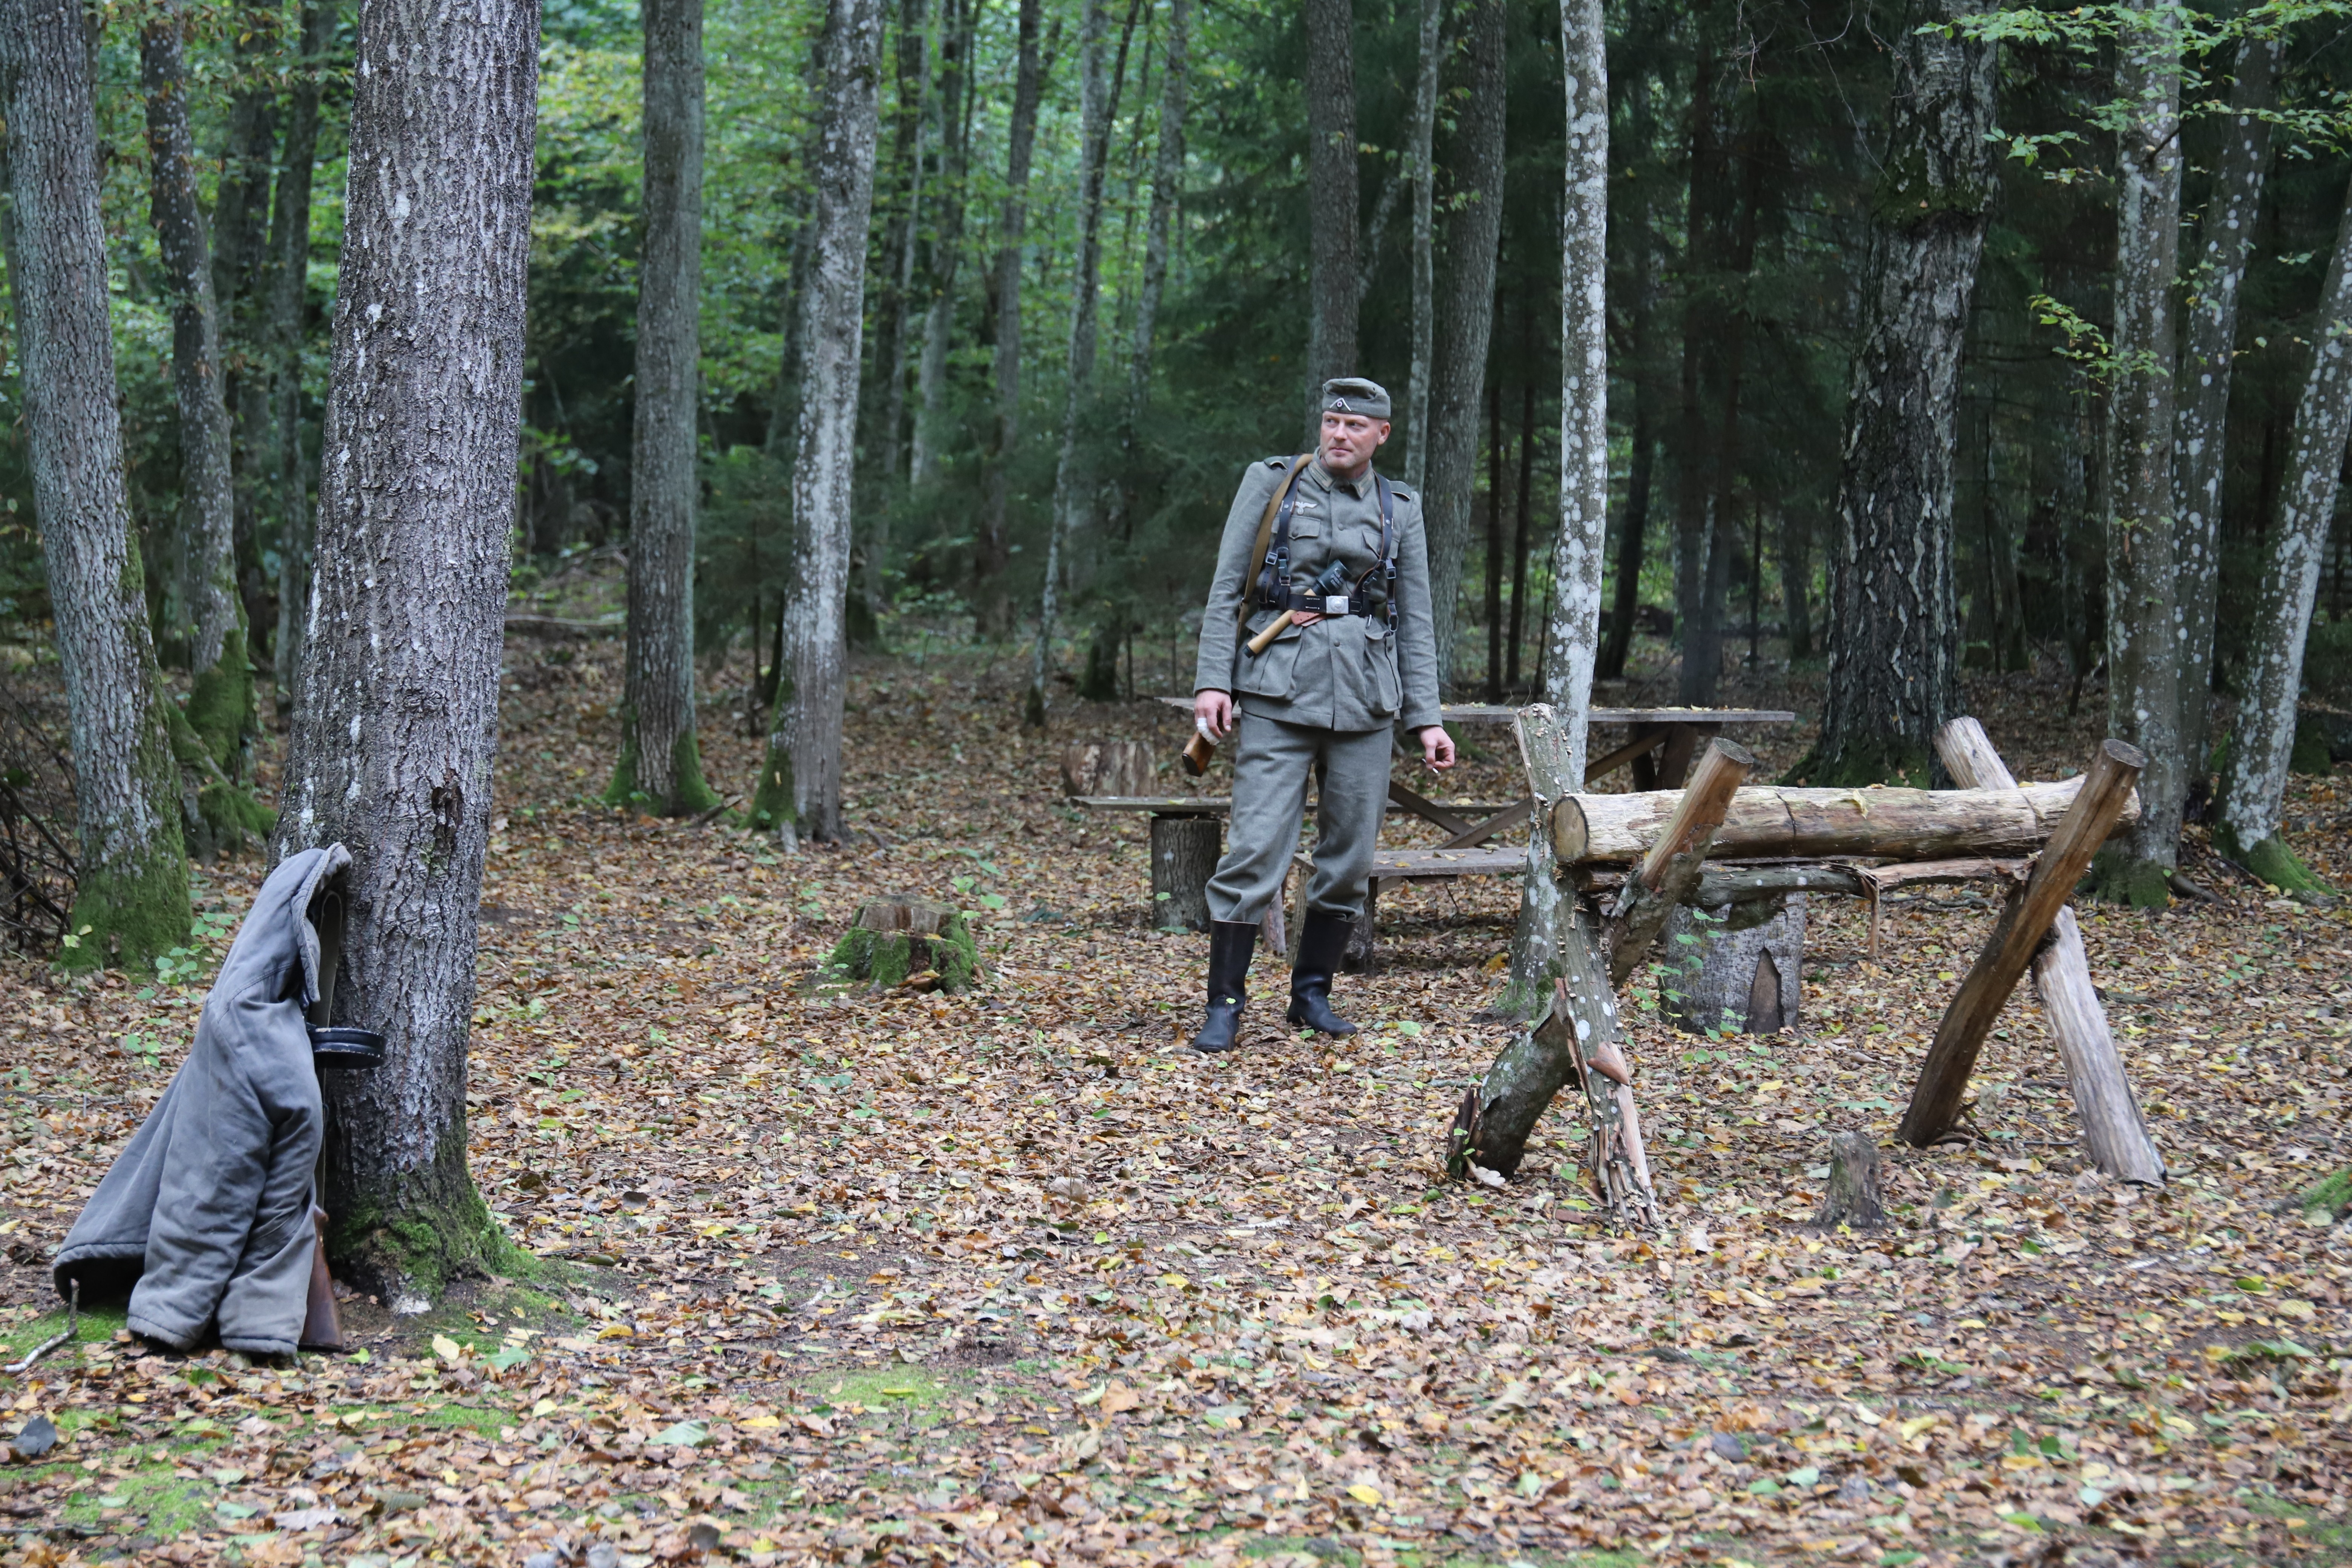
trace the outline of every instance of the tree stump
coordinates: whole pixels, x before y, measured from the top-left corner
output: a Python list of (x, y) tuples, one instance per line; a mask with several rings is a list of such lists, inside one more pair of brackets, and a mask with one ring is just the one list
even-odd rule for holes
[(953, 994), (971, 990), (977, 982), (980, 969), (977, 945), (957, 908), (913, 894), (892, 894), (867, 900), (859, 909), (851, 928), (833, 951), (828, 965), (840, 978), (866, 981), (874, 991), (899, 986)]
[(1214, 816), (1154, 816), (1150, 822), (1152, 923), (1156, 928), (1207, 931), (1211, 922), (1205, 889), (1222, 855), (1222, 821)]
[(1154, 793), (1154, 763), (1150, 748), (1141, 742), (1125, 739), (1100, 739), (1073, 742), (1065, 752), (1060, 767), (1066, 794), (1072, 796), (1148, 796)]
[(1363, 907), (1350, 925), (1342, 960), (1342, 971), (1351, 973), (1371, 973), (1377, 966), (1377, 905), (1380, 889), (1379, 879), (1368, 880)]
[(1857, 1233), (1883, 1229), (1887, 1224), (1880, 1192), (1880, 1158), (1875, 1143), (1865, 1132), (1847, 1131), (1832, 1134), (1830, 1173), (1822, 1208), (1812, 1223), (1812, 1227), (1826, 1234), (1845, 1226)]
[(1720, 913), (1679, 907), (1665, 926), (1659, 958), (1666, 972), (1659, 977), (1661, 1009), (1679, 1027), (1691, 1034), (1725, 1029), (1737, 1034), (1769, 1034), (1799, 1023), (1801, 1000), (1801, 973), (1806, 920), (1806, 895), (1797, 892), (1729, 905)]

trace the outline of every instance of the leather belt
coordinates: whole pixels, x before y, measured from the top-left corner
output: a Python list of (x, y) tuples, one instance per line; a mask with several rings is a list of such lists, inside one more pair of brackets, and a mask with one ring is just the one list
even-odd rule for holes
[(1362, 605), (1361, 601), (1344, 595), (1319, 596), (1302, 594), (1294, 589), (1286, 589), (1276, 613), (1284, 610), (1311, 613), (1328, 617), (1368, 615), (1371, 612)]

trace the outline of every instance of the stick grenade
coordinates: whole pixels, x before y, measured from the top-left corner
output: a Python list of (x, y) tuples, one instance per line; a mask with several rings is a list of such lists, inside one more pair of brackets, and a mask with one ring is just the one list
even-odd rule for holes
[[(1253, 658), (1261, 655), (1284, 630), (1295, 622), (1297, 611), (1294, 609), (1285, 611), (1244, 646), (1246, 654)], [(1324, 600), (1334, 595), (1345, 583), (1345, 572), (1341, 563), (1335, 561), (1328, 564), (1309, 586), (1307, 597)], [(1346, 614), (1344, 605), (1338, 613)]]
[(1204, 774), (1215, 753), (1217, 743), (1200, 724), (1196, 717), (1196, 731), (1182, 750), (1180, 760), (1185, 773), (1196, 778)]

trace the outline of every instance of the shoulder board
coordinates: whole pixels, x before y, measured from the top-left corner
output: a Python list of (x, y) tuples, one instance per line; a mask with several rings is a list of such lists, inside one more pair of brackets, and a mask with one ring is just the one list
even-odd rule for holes
[(1391, 495), (1400, 502), (1415, 500), (1414, 492), (1392, 482), (1389, 487)]
[(1278, 470), (1285, 468), (1290, 460), (1289, 457), (1278, 455), (1263, 459), (1264, 466)]

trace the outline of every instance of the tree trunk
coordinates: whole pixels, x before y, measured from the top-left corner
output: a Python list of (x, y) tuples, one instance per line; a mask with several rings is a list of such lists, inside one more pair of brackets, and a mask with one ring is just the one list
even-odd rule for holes
[(1469, 0), (1467, 100), (1459, 114), (1454, 156), (1455, 205), (1446, 230), (1447, 288), (1437, 327), (1430, 412), (1431, 437), (1423, 490), (1438, 680), (1441, 691), (1452, 688), (1461, 575), (1469, 536), (1478, 411), (1486, 373), (1502, 212), (1507, 7), (1502, 0)]
[[(1639, 606), (1640, 577), (1644, 555), (1654, 468), (1654, 393), (1650, 359), (1654, 335), (1654, 248), (1651, 238), (1651, 208), (1644, 184), (1633, 181), (1630, 199), (1621, 208), (1621, 233), (1630, 249), (1628, 379), (1633, 398), (1630, 460), (1624, 507), (1612, 574), (1613, 590), (1608, 629), (1596, 661), (1595, 679), (1622, 679)], [(1628, 86), (1632, 125), (1637, 136), (1646, 138), (1651, 130), (1647, 81), (1638, 79)]]
[(643, 19), (644, 216), (635, 342), (625, 691), (620, 755), (604, 799), (666, 816), (696, 816), (719, 803), (701, 773), (696, 722), (693, 603), (697, 500), (703, 119), (703, 0), (645, 0)]
[(1811, 658), (1813, 647), (1809, 597), (1811, 569), (1810, 560), (1811, 520), (1802, 506), (1783, 506), (1779, 518), (1778, 539), (1788, 655), (1792, 663)]
[(1358, 374), (1357, 243), (1360, 208), (1351, 0), (1303, 0), (1307, 41), (1305, 80), (1308, 126), (1306, 202), (1310, 233), (1309, 329), (1307, 368), (1309, 440), (1318, 423), (1320, 384), (1328, 378)]
[(410, 1311), (457, 1274), (496, 1268), (514, 1255), (474, 1189), (466, 1159), (467, 1046), (476, 987), (478, 905), (489, 827), (501, 648), (516, 501), (540, 14), (532, 0), (484, 0), (460, 26), (391, 0), (361, 0), (351, 115), (349, 189), (333, 325), (304, 699), (294, 721), (276, 848), (280, 856), (337, 841), (352, 850), (344, 979), (334, 991), (336, 1019), (384, 1032), (393, 1043), (383, 1068), (330, 1080), (327, 1194), (338, 1272)]
[(1486, 390), (1487, 458), (1488, 476), (1484, 557), (1484, 618), (1486, 641), (1483, 700), (1493, 705), (1501, 702), (1503, 687), (1502, 651), (1504, 626), (1502, 610), (1504, 566), (1503, 507), (1505, 488), (1503, 476), (1502, 387), (1499, 377), (1490, 378)]
[(1135, 315), (1124, 439), (1129, 447), (1149, 399), (1157, 316), (1164, 290), (1171, 250), (1171, 230), (1182, 183), (1184, 161), (1184, 130), (1189, 91), (1190, 0), (1171, 0), (1168, 37), (1162, 78), (1151, 204), (1147, 222), (1144, 256)]
[(1021, 295), (1025, 237), (1027, 195), (1044, 76), (1039, 37), (1042, 0), (1020, 0), (1015, 95), (1007, 137), (1007, 172), (996, 262), (996, 314), (993, 371), (996, 407), (975, 550), (973, 594), (976, 628), (983, 637), (1002, 636), (1011, 628), (1005, 575), (1009, 562), (1010, 465), (1020, 439), (1021, 350)]
[(2352, 196), (2348, 196), (2328, 280), (2319, 306), (2314, 360), (2295, 412), (2289, 477), (2265, 566), (2221, 800), (2217, 843), (2263, 879), (2284, 889), (2316, 890), (2321, 885), (2280, 837), (2281, 805), (2294, 742), (2306, 638), (2352, 420)]
[(1885, 1229), (1888, 1222), (1883, 1206), (1880, 1182), (1881, 1161), (1875, 1143), (1866, 1132), (1844, 1131), (1831, 1135), (1831, 1170), (1821, 1209), (1812, 1222), (1812, 1228), (1826, 1236), (1843, 1226), (1857, 1234)]
[(271, 221), (267, 318), (270, 382), (275, 410), (279, 564), (278, 613), (272, 659), (281, 720), (290, 715), (298, 689), (314, 527), (301, 440), (303, 400), (301, 353), (307, 302), (310, 213), (319, 134), (322, 70), (338, 21), (338, 0), (313, 0), (303, 6), (301, 54), (289, 93), (283, 168), (278, 180)]
[(1734, 205), (1724, 270), (1743, 296), (1738, 309), (1719, 313), (1714, 331), (1717, 351), (1721, 360), (1721, 414), (1708, 447), (1715, 492), (1706, 503), (1707, 543), (1696, 614), (1684, 633), (1677, 701), (1689, 706), (1713, 705), (1718, 690), (1730, 566), (1737, 545), (1740, 466), (1739, 437), (1746, 351), (1753, 326), (1744, 296), (1750, 283), (1765, 194), (1766, 138), (1753, 130), (1744, 139), (1741, 155), (1744, 172), (1741, 190), (1729, 197)]
[(796, 543), (782, 676), (774, 727), (751, 810), (755, 824), (778, 832), (789, 847), (804, 837), (831, 842), (840, 837), (845, 627), (866, 248), (878, 126), (879, 0), (829, 0), (824, 45), (826, 66), (818, 154), (811, 172), (816, 195), (810, 279), (802, 304), (801, 414), (793, 489)]
[(2109, 393), (2108, 445), (2114, 503), (2107, 519), (2106, 629), (2110, 734), (2137, 747), (2148, 759), (2140, 782), (2144, 810), (2135, 828), (2100, 853), (2097, 885), (2103, 896), (2142, 907), (2164, 906), (2176, 856), (2189, 767), (2182, 756), (2180, 656), (2172, 448), (2176, 338), (2171, 300), (2177, 274), (2182, 163), (2178, 107), (2181, 58), (2180, 15), (2155, 0), (2130, 0), (2117, 47), (2117, 98), (2131, 108), (2118, 137), (2119, 174), (2113, 353), (2119, 365)]
[(212, 761), (231, 779), (244, 776), (245, 753), (256, 729), (253, 681), (237, 583), (229, 418), (223, 398), (223, 358), (205, 224), (198, 200), (185, 68), (185, 14), (175, 3), (158, 14), (142, 33), (142, 70), (151, 163), (151, 209), (166, 292), (172, 300), (173, 331), (173, 377), (181, 447), (180, 521), (184, 552), (184, 601), (190, 618), (189, 667), (194, 676), (185, 717)]
[(919, 489), (936, 480), (944, 430), (947, 357), (954, 323), (955, 292), (960, 274), (966, 209), (965, 183), (969, 141), (967, 79), (980, 6), (979, 0), (943, 0), (940, 28), (940, 73), (936, 98), (940, 164), (938, 215), (930, 242), (922, 346), (918, 372), (917, 407), (908, 458), (909, 486)]
[[(1566, 730), (1568, 788), (1581, 788), (1589, 754), (1589, 709), (1600, 635), (1601, 591), (1606, 549), (1609, 482), (1607, 257), (1610, 146), (1606, 47), (1600, 0), (1560, 0), (1561, 43), (1566, 68), (1566, 155), (1563, 189), (1559, 528), (1552, 559), (1553, 586), (1544, 658), (1543, 695)], [(1492, 134), (1496, 177), (1479, 189), (1500, 193), (1500, 105)], [(1500, 20), (1481, 26), (1497, 35), (1488, 41), (1500, 51)]]
[[(1712, 449), (1706, 411), (1706, 368), (1721, 336), (1723, 311), (1716, 289), (1691, 287), (1683, 291), (1674, 460), (1674, 639), (1687, 663), (1692, 639), (1704, 619), (1706, 574), (1710, 545), (1707, 453)], [(1695, 281), (1717, 269), (1727, 213), (1735, 202), (1717, 103), (1724, 41), (1719, 35), (1721, 6), (1707, 4), (1694, 17), (1696, 59), (1689, 117), (1684, 265)]]
[[(1537, 386), (1533, 378), (1522, 382), (1517, 479), (1514, 495), (1515, 509), (1507, 653), (1507, 687), (1514, 691), (1519, 689), (1522, 650), (1525, 638), (1528, 563), (1531, 547), (1533, 465), (1536, 447)], [(1530, 309), (1523, 318), (1522, 330), (1530, 341), (1533, 335), (1533, 312)]]
[(1207, 930), (1212, 922), (1205, 891), (1221, 856), (1222, 821), (1214, 816), (1155, 816), (1150, 821), (1150, 837), (1153, 908), (1151, 924), (1157, 929)]
[[(1080, 235), (1073, 289), (1073, 310), (1066, 362), (1065, 402), (1040, 603), (1040, 614), (1024, 715), (1026, 723), (1041, 728), (1045, 721), (1047, 668), (1058, 616), (1065, 541), (1080, 532), (1086, 484), (1080, 473), (1079, 425), (1087, 403), (1097, 352), (1100, 270), (1100, 225), (1107, 180), (1108, 146), (1118, 89), (1107, 68), (1108, 15), (1104, 0), (1085, 0), (1081, 34)], [(1122, 75), (1126, 45), (1119, 49)]]
[(140, 555), (130, 530), (113, 354), (89, 41), (84, 8), (73, 0), (0, 0), (0, 90), (5, 90), (9, 184), (8, 260), (25, 395), (26, 449), (68, 702), (79, 831), (77, 887), (62, 962), (71, 968), (113, 963), (140, 968), (188, 937), (191, 910), (167, 710), (151, 635)]
[(1794, 892), (1733, 903), (1717, 914), (1702, 917), (1702, 907), (1679, 907), (1665, 924), (1659, 984), (1661, 1013), (1677, 1027), (1694, 1035), (1720, 1030), (1739, 1034), (1771, 1034), (1800, 1020), (1801, 1010), (1801, 968), (1808, 910), (1805, 892)]
[[(1992, 184), (1986, 135), (1993, 120), (1994, 46), (1932, 30), (1906, 33), (1896, 68), (1895, 122), (1871, 230), (1865, 332), (1853, 370), (1825, 626), (1828, 661), (1822, 735), (1804, 772), (1822, 784), (1929, 783), (1934, 732), (1958, 708), (1957, 610), (1952, 575), (1955, 428), (1960, 359)], [(1966, 8), (1951, 0), (1937, 0), (1932, 17), (1948, 22)]]
[(260, 622), (268, 595), (257, 523), (272, 480), (269, 388), (266, 370), (266, 345), (257, 340), (257, 296), (268, 261), (266, 247), (281, 42), (276, 12), (261, 8), (236, 12), (235, 77), (210, 237), (217, 340), (225, 346), (222, 397), (230, 419), (234, 493), (233, 534), (236, 567), (248, 629)]
[(1412, 191), (1411, 314), (1403, 472), (1405, 484), (1418, 489), (1423, 482), (1430, 443), (1431, 384), (1434, 334), (1434, 257), (1433, 144), (1443, 51), (1442, 27), (1446, 0), (1421, 0), (1418, 64), (1407, 151)]
[[(895, 42), (895, 89), (890, 168), (898, 181), (880, 259), (886, 292), (878, 302), (876, 365), (884, 398), (879, 417), (880, 471), (893, 484), (903, 471), (907, 347), (914, 308), (914, 282), (921, 203), (925, 195), (921, 143), (927, 81), (926, 0), (899, 0)], [(870, 507), (864, 588), (870, 612), (881, 609), (880, 580), (887, 563), (888, 505)]]
[(2247, 38), (2241, 44), (2224, 144), (2200, 226), (2198, 259), (2185, 307), (2189, 318), (2175, 410), (2174, 448), (2180, 641), (2181, 747), (2189, 780), (2206, 777), (2227, 433), (2239, 291), (2246, 272), (2271, 155), (2271, 125), (2264, 113), (2273, 106), (2284, 41), (2283, 37)]

